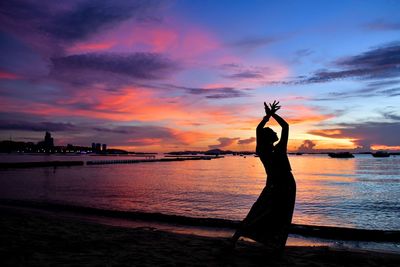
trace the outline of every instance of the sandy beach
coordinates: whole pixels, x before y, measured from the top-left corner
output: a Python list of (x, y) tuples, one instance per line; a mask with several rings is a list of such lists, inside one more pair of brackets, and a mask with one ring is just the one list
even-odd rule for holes
[(264, 246), (253, 242), (240, 241), (236, 249), (232, 251), (226, 250), (226, 238), (204, 237), (167, 232), (148, 227), (130, 228), (116, 227), (70, 219), (54, 214), (50, 216), (19, 209), (1, 208), (0, 256), (1, 266), (151, 266), (400, 266), (400, 255), (396, 254), (313, 246), (288, 246), (283, 257), (278, 258), (268, 252)]

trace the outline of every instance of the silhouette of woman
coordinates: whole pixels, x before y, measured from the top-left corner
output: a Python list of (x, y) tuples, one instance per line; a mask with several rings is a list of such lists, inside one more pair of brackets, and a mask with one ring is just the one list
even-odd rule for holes
[[(296, 191), (296, 185), (287, 155), (287, 149), (289, 126), (287, 122), (275, 113), (280, 109), (279, 102), (274, 102), (268, 106), (264, 101), (264, 106), (266, 115), (259, 124), (256, 129), (257, 143), (256, 152), (264, 166), (267, 176), (267, 182), (265, 187), (236, 232), (231, 239), (233, 247), (241, 236), (250, 238), (266, 245), (275, 251), (283, 252), (288, 235), (288, 231), (291, 223), (294, 208)], [(274, 145), (278, 138), (276, 133), (268, 127), (264, 128), (265, 124), (269, 121), (270, 117), (274, 118), (282, 128), (281, 137), (278, 143)]]

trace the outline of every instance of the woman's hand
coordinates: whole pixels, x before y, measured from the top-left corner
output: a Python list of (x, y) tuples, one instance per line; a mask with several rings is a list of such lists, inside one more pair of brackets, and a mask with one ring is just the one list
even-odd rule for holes
[(270, 104), (270, 109), (273, 114), (281, 108), (282, 107), (278, 105), (279, 103), (279, 101), (273, 100), (275, 101), (271, 104), (270, 102), (269, 106)]
[(279, 101), (273, 100), (275, 101), (271, 104), (270, 102), (269, 107), (264, 101), (264, 106), (266, 114), (270, 116), (271, 116), (277, 112), (275, 111), (278, 111), (279, 110), (281, 106), (277, 105), (279, 104)]
[(265, 101), (264, 103), (264, 107), (266, 115), (270, 115), (271, 114), (271, 110), (267, 104), (266, 103)]

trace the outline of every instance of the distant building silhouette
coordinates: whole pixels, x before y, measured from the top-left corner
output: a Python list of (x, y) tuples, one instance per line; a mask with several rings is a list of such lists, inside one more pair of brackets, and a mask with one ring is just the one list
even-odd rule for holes
[(107, 144), (95, 143), (94, 141), (91, 146), (92, 148), (92, 152), (95, 153), (106, 153), (107, 151)]
[(54, 139), (52, 138), (50, 133), (48, 132), (46, 132), (45, 135), (44, 143), (46, 147), (51, 148), (55, 147), (54, 146)]
[(100, 143), (96, 143), (95, 149), (96, 153), (102, 152), (101, 151), (101, 144)]
[(37, 146), (41, 149), (45, 150), (47, 152), (52, 152), (50, 151), (54, 150), (54, 140), (51, 136), (50, 132), (47, 132), (46, 130), (45, 136), (43, 141), (38, 142)]

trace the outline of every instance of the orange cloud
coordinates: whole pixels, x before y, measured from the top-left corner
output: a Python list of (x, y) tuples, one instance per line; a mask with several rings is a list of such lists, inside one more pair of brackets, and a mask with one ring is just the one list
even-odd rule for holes
[[(129, 143), (133, 143), (137, 144), (134, 146), (147, 146), (160, 145), (162, 142), (162, 138), (141, 138), (139, 139), (128, 139), (127, 142)], [(139, 144), (141, 145), (138, 145)]]
[(98, 88), (94, 88), (76, 91), (73, 96), (47, 103), (33, 103), (27, 100), (10, 98), (4, 98), (0, 99), (3, 104), (1, 110), (12, 112), (21, 112), (21, 107), (27, 107), (26, 112), (32, 114), (42, 115), (95, 118), (114, 121), (131, 121), (154, 122), (168, 121), (172, 123), (176, 126), (188, 126), (188, 122), (205, 125), (212, 124), (220, 124), (237, 123), (237, 116), (223, 107), (217, 107), (211, 106), (206, 103), (193, 104), (190, 99), (178, 97), (161, 97), (155, 92), (143, 88), (130, 86), (123, 88), (116, 92), (111, 92)]
[(320, 130), (313, 130), (308, 132), (311, 134), (325, 137), (329, 137), (336, 138), (338, 137), (343, 138), (347, 138), (347, 137), (343, 135), (342, 131), (339, 129), (324, 129)]
[(311, 134), (323, 136), (327, 137), (336, 136), (336, 137), (342, 135), (342, 131), (338, 129), (324, 129), (322, 130), (316, 130), (310, 131)]
[(333, 115), (324, 115), (320, 114), (322, 115), (311, 115), (298, 117), (292, 118), (294, 117), (289, 117), (286, 121), (290, 124), (298, 124), (311, 123), (315, 123), (327, 120), (334, 117)]
[(289, 124), (295, 124), (314, 123), (321, 122), (332, 118), (335, 116), (332, 114), (321, 114), (315, 109), (305, 106), (297, 105), (293, 105), (291, 106), (285, 107), (285, 112), (287, 115), (287, 120)]
[(400, 146), (395, 146), (379, 145), (372, 145), (371, 148), (373, 150), (398, 150), (396, 151), (400, 150)]
[(77, 54), (91, 52), (96, 52), (109, 49), (115, 45), (115, 42), (111, 41), (107, 41), (105, 42), (98, 42), (80, 43), (76, 44), (73, 46), (67, 49), (68, 52), (72, 54)]
[[(78, 92), (73, 98), (57, 102), (59, 104), (72, 106), (70, 112), (80, 116), (93, 117), (104, 119), (119, 121), (159, 121), (172, 118), (187, 118), (187, 112), (183, 110), (177, 102), (169, 101), (172, 99), (165, 99), (162, 101), (153, 93), (145, 89), (132, 87), (126, 87), (117, 92), (110, 92), (103, 90), (87, 90)], [(81, 104), (89, 108), (78, 108)], [(73, 109), (74, 106), (78, 107), (77, 109)]]
[[(312, 147), (312, 151), (324, 151), (335, 150), (339, 149), (346, 150), (353, 149), (357, 147), (354, 143), (353, 140), (344, 138), (316, 138), (312, 140), (312, 142), (315, 146)], [(304, 149), (302, 146), (306, 140), (294, 139), (290, 139), (289, 142), (288, 150), (293, 151), (298, 151), (298, 150), (307, 152), (311, 152), (311, 150)]]

